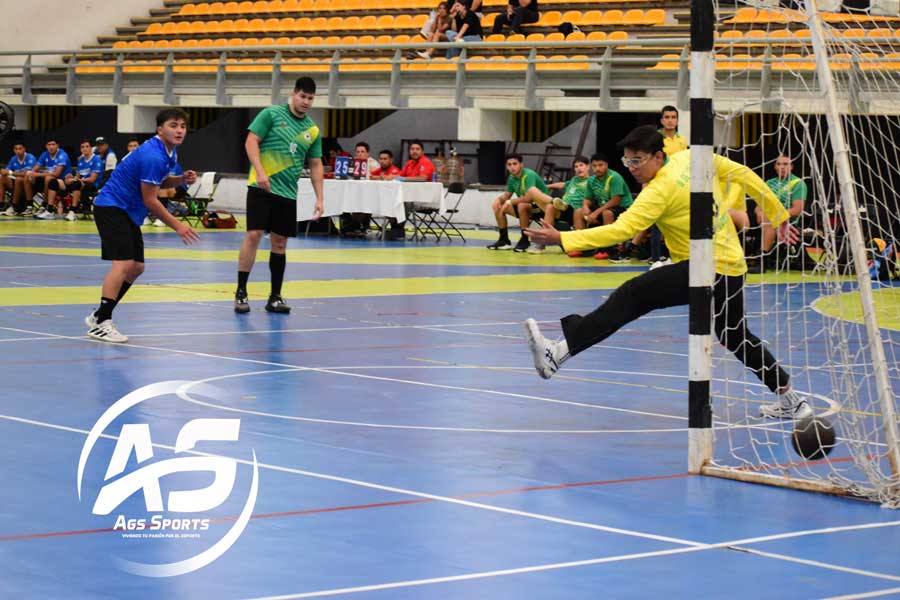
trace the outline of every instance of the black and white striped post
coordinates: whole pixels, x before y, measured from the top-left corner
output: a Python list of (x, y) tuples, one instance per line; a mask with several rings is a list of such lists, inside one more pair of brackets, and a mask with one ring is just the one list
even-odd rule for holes
[(691, 0), (690, 141), (691, 153), (689, 316), (689, 472), (699, 473), (704, 464), (712, 457), (713, 435), (710, 391), (712, 336), (712, 291), (715, 277), (712, 239), (713, 231), (714, 201), (712, 192), (714, 117), (712, 98), (715, 73), (714, 38), (714, 8), (712, 0)]

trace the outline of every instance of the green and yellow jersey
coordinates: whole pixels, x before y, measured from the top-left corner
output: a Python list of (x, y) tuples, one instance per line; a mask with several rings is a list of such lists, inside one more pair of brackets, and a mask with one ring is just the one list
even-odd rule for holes
[[(288, 105), (270, 106), (260, 112), (247, 129), (260, 137), (260, 161), (269, 179), (271, 192), (276, 195), (293, 200), (297, 198), (297, 183), (307, 158), (322, 158), (322, 144), (321, 133), (317, 125), (307, 116), (299, 118), (292, 113)], [(258, 187), (255, 169), (251, 168), (248, 181), (249, 186)]]

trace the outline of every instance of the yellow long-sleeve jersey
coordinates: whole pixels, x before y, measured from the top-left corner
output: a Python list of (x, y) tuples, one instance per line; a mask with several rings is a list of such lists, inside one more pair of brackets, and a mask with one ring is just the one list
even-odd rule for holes
[[(562, 232), (561, 237), (565, 251), (585, 250), (606, 247), (631, 239), (635, 234), (656, 224), (664, 235), (672, 259), (677, 262), (689, 259), (690, 225), (690, 149), (671, 156), (636, 199), (630, 208), (619, 216), (615, 222), (609, 225), (578, 231)], [(713, 187), (716, 214), (714, 222), (713, 249), (718, 275), (739, 276), (747, 271), (744, 255), (733, 223), (728, 213), (729, 203), (729, 198), (743, 198), (743, 194), (725, 194), (725, 189), (740, 186), (745, 194), (756, 200), (772, 224), (776, 228), (790, 216), (762, 179), (746, 166), (716, 154), (713, 160), (715, 172)]]

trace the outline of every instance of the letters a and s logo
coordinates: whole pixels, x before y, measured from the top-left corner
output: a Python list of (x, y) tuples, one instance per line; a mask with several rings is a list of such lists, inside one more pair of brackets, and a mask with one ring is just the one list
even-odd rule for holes
[[(91, 510), (96, 515), (109, 515), (134, 494), (142, 491), (147, 513), (155, 513), (149, 518), (129, 518), (121, 514), (117, 515), (113, 529), (135, 537), (163, 537), (173, 532), (184, 536), (185, 532), (208, 531), (210, 518), (204, 518), (203, 513), (222, 505), (231, 495), (236, 481), (237, 461), (229, 457), (203, 455), (194, 449), (199, 441), (237, 442), (239, 438), (240, 419), (194, 419), (182, 425), (175, 444), (176, 457), (156, 461), (149, 424), (127, 423), (122, 426), (100, 490)], [(258, 467), (254, 450), (252, 454), (252, 480), (249, 493), (239, 516), (228, 532), (209, 548), (184, 560), (161, 564), (150, 564), (118, 558), (119, 567), (129, 572), (147, 577), (168, 577), (192, 572), (209, 564), (226, 552), (238, 539), (252, 515), (258, 492)], [(188, 388), (198, 387), (203, 396), (214, 396), (216, 389), (186, 381), (166, 381), (142, 387), (121, 398), (103, 413), (90, 432), (80, 455), (77, 477), (78, 499), (82, 501), (82, 482), (86, 465), (94, 445), (110, 424), (126, 411), (149, 399), (172, 394), (184, 394)], [(175, 490), (169, 492), (164, 503), (159, 480), (168, 475), (194, 472), (214, 475), (213, 482), (203, 489)], [(133, 453), (138, 467), (124, 474)]]

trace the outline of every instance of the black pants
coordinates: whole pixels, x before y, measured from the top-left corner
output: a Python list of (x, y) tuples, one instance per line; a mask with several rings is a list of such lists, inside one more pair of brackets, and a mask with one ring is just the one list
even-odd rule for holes
[(498, 16), (495, 20), (493, 26), (493, 33), (502, 33), (504, 26), (509, 25), (511, 33), (522, 33), (521, 24), (534, 23), (539, 20), (539, 14), (535, 11), (520, 7), (516, 7), (513, 12), (513, 15), (511, 19), (504, 13)]
[[(656, 309), (685, 305), (689, 303), (689, 260), (649, 271), (626, 282), (612, 293), (605, 303), (586, 316), (570, 315), (560, 321), (571, 355), (575, 355), (607, 338), (628, 323)], [(779, 365), (762, 341), (747, 328), (743, 300), (743, 276), (728, 277), (718, 276), (714, 289), (714, 330), (720, 342), (726, 347), (773, 392), (787, 385), (790, 377)]]

